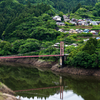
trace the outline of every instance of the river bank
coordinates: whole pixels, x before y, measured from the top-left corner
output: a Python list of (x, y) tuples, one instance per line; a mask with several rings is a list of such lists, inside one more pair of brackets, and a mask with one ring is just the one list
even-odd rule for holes
[(41, 59), (33, 58), (25, 58), (19, 59), (15, 58), (17, 59), (0, 59), (0, 62), (6, 63), (7, 62), (11, 63), (9, 62), (13, 63), (17, 63), (21, 64), (32, 65), (38, 67), (43, 67), (47, 68), (45, 67), (50, 68), (57, 63), (59, 62), (46, 61)]
[(0, 100), (20, 100), (18, 99), (14, 96), (15, 94), (12, 90), (7, 87), (7, 86), (0, 82)]
[(59, 64), (55, 64), (57, 65), (52, 66), (51, 70), (57, 73), (61, 73), (65, 74), (63, 73), (67, 74), (78, 75), (91, 76), (100, 76), (100, 69), (89, 69), (77, 68), (66, 66), (62, 68), (57, 67), (59, 66)]
[(51, 68), (51, 70), (57, 73), (69, 74), (78, 75), (93, 76), (100, 76), (100, 69), (89, 69), (77, 68), (66, 66), (65, 66), (62, 68), (57, 67), (60, 65), (58, 63), (60, 62), (55, 62), (47, 61), (39, 59), (31, 58), (24, 58), (22, 59), (0, 59), (1, 64), (3, 61), (3, 63), (6, 62), (4, 63), (8, 62), (9, 64), (13, 63), (17, 63), (22, 65), (23, 67), (23, 63), (26, 67), (26, 65), (29, 66), (34, 67), (34, 66), (40, 69), (45, 68)]

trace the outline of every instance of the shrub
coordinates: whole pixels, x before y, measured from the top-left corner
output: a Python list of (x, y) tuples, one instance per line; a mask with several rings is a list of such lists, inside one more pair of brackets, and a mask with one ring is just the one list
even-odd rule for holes
[(91, 36), (90, 37), (94, 35), (91, 33), (79, 33), (78, 36), (85, 37)]

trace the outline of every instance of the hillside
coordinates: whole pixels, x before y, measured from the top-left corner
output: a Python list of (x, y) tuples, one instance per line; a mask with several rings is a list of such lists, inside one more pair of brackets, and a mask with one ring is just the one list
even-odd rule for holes
[(94, 4), (100, 0), (15, 0), (18, 1), (20, 3), (25, 4), (30, 3), (28, 2), (35, 4), (42, 3), (42, 2), (47, 4), (51, 6), (57, 10), (57, 11), (61, 11), (65, 13), (68, 13), (66, 12), (70, 11), (77, 6), (78, 2), (79, 3), (82, 5), (96, 5)]
[[(8, 55), (12, 54), (25, 53), (33, 51), (39, 50), (49, 45), (52, 45), (53, 43), (53, 41), (55, 41), (58, 35), (59, 37), (60, 33), (54, 29), (57, 27), (56, 23), (52, 18), (51, 16), (54, 16), (55, 14), (52, 10), (49, 5), (41, 3), (42, 4), (34, 5), (29, 4), (25, 5), (21, 4), (15, 0), (4, 0), (0, 2), (0, 27), (1, 25), (0, 32), (0, 55)], [(56, 49), (48, 48), (47, 51), (49, 50), (56, 51)]]
[(74, 10), (73, 9), (71, 14), (70, 12), (70, 17), (73, 18), (81, 19), (86, 18), (90, 18), (94, 20), (98, 20), (99, 22), (100, 18), (100, 2), (97, 3), (93, 6), (80, 5), (80, 4), (76, 6)]

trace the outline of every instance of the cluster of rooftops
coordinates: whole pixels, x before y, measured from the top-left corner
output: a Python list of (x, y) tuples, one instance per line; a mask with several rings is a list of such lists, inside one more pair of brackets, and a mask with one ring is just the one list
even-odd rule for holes
[(63, 30), (65, 29), (59, 29), (58, 31), (66, 33), (91, 33), (97, 35), (98, 35), (98, 32), (95, 30), (83, 29), (85, 30), (79, 29), (71, 29), (68, 31)]
[(89, 19), (78, 19), (72, 18), (71, 20), (68, 16), (64, 15), (63, 15), (64, 22), (61, 21), (61, 17), (59, 16), (54, 16), (53, 18), (56, 22), (56, 24), (61, 26), (65, 26), (65, 23), (63, 23), (66, 22), (68, 22), (75, 25), (82, 25), (86, 26), (91, 25), (96, 25), (100, 24), (100, 21), (92, 21), (92, 20), (88, 18)]
[[(100, 23), (100, 21), (92, 21), (92, 20), (88, 18), (89, 19), (78, 19), (72, 18), (71, 20), (68, 16), (64, 15), (63, 16), (64, 21), (63, 23), (60, 16), (55, 16), (54, 15), (53, 20), (55, 20), (57, 25), (61, 26), (65, 26), (65, 22), (68, 22), (75, 25), (82, 25), (86, 26), (93, 25), (99, 25)], [(58, 31), (66, 33), (66, 32), (71, 33), (80, 33), (84, 32), (85, 33), (89, 33), (89, 32), (94, 34), (98, 34), (98, 31), (94, 30), (84, 29), (85, 30), (78, 29), (74, 29), (76, 30), (72, 29), (68, 30), (70, 31), (66, 31), (63, 29), (58, 29)]]

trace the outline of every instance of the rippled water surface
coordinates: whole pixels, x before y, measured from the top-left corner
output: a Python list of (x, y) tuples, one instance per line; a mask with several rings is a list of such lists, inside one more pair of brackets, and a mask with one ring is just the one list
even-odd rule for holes
[(38, 69), (34, 67), (35, 68), (31, 68), (23, 66), (17, 65), (18, 66), (8, 65), (0, 65), (0, 80), (10, 88), (16, 92), (16, 97), (21, 99), (22, 100), (100, 100), (100, 78), (98, 77), (88, 77), (90, 76), (84, 77), (86, 76), (64, 75), (65, 76), (58, 75), (53, 73), (49, 70)]

